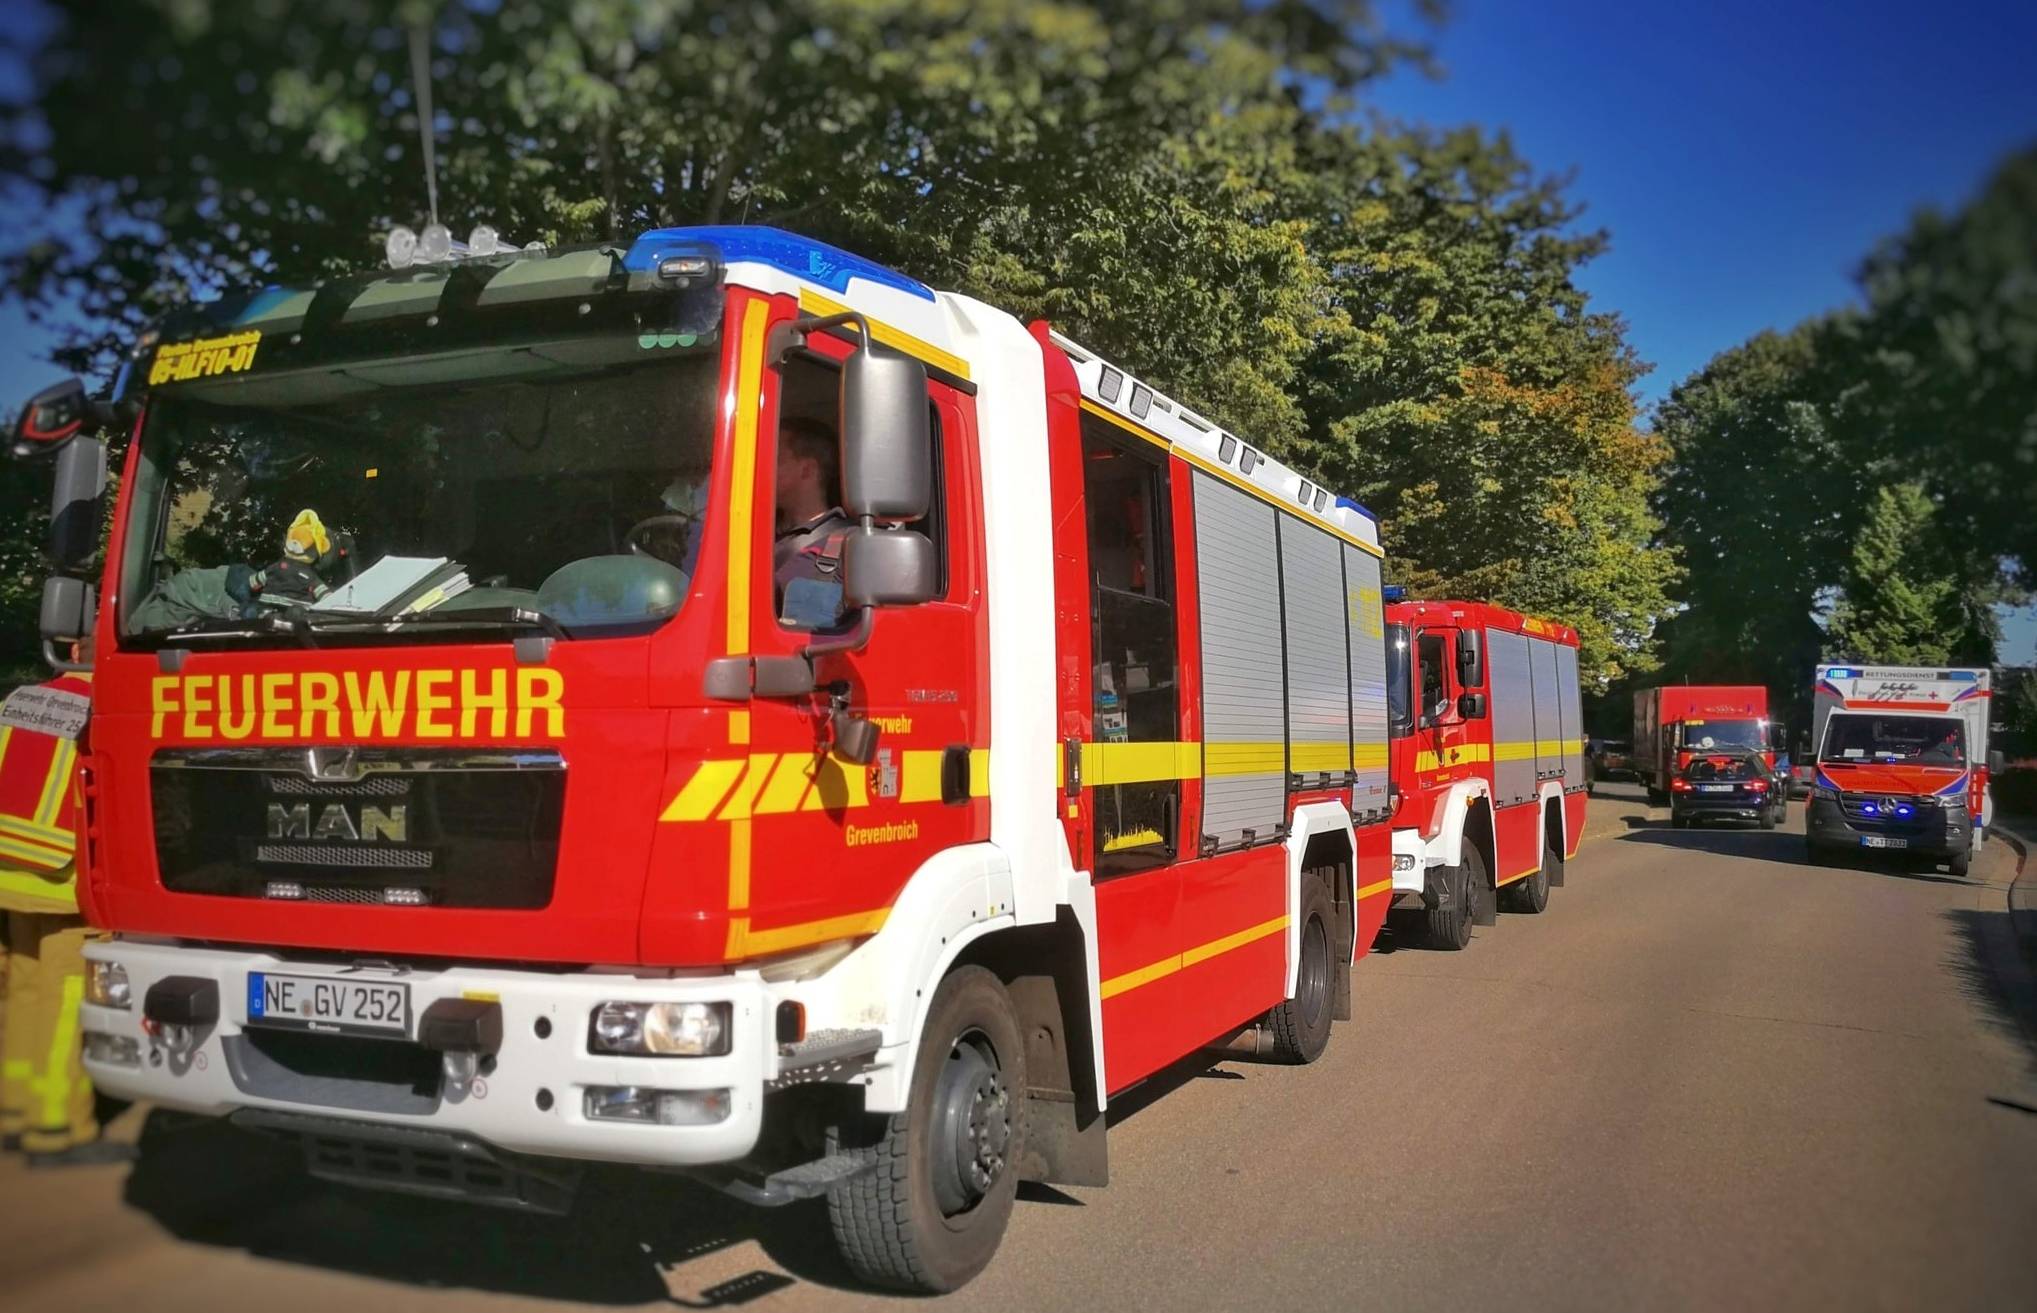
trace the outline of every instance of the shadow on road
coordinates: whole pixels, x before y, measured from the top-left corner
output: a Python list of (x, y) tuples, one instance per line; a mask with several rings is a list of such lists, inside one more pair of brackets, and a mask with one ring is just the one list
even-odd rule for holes
[(692, 1295), (674, 1295), (664, 1274), (682, 1263), (755, 1239), (775, 1262), (801, 1279), (825, 1286), (850, 1287), (854, 1281), (829, 1244), (824, 1201), (774, 1209), (755, 1209), (678, 1178), (624, 1169), (590, 1168), (571, 1215), (550, 1217), (331, 1186), (304, 1176), (297, 1150), (220, 1122), (155, 1112), (143, 1132), (143, 1154), (126, 1183), (125, 1200), (186, 1242), (241, 1250), (256, 1256), (424, 1287), (463, 1288), (601, 1305), (666, 1303), (698, 1308), (734, 1307), (796, 1283), (779, 1272), (755, 1270)]
[[(1946, 963), (1986, 1025), (2013, 1043), (2023, 1056), (2025, 1077), (2037, 1082), (2037, 984), (2018, 944), (2011, 916), (2005, 905), (1998, 908), (1952, 908), (1943, 913), (1954, 929), (1954, 942)], [(2019, 1100), (1995, 1099), (2005, 1105), (2037, 1113), (2037, 1107), (2027, 1107)]]
[(1761, 860), (1813, 869), (1844, 869), (1930, 883), (1972, 886), (1974, 879), (1950, 875), (1922, 858), (1865, 851), (1850, 854), (1830, 868), (1816, 868), (1810, 863), (1803, 834), (1793, 831), (1709, 825), (1686, 830), (1669, 829), (1665, 823), (1657, 822), (1619, 836), (1617, 841)]

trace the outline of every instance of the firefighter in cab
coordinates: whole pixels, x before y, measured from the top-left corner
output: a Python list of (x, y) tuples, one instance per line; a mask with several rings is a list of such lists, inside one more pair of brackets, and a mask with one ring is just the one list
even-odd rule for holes
[(82, 1069), (78, 1023), (85, 982), (84, 947), (93, 934), (80, 916), (76, 897), (77, 800), (73, 778), (78, 736), (83, 731), (90, 688), (86, 675), (66, 674), (41, 685), (16, 690), (0, 709), (0, 918), (4, 918), (5, 1009), (0, 1036), (0, 1133), (7, 1147), (22, 1150), (36, 1167), (116, 1161), (131, 1154), (126, 1146), (100, 1141), (93, 1090)]

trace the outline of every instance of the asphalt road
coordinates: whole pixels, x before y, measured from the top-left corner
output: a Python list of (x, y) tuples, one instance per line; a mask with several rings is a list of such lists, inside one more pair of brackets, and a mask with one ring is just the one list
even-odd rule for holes
[[(1027, 1189), (1002, 1252), (988, 1274), (948, 1303), (968, 1308), (2024, 1308), (2037, 1307), (2037, 1049), (2020, 1023), (2033, 990), (2004, 923), (2014, 857), (1997, 843), (1970, 880), (1895, 870), (1811, 869), (1793, 832), (1670, 831), (1632, 802), (1600, 801), (1592, 838), (1543, 917), (1504, 916), (1460, 955), (1382, 946), (1357, 972), (1357, 1011), (1313, 1068), (1193, 1061), (1119, 1103), (1108, 1190)], [(300, 1180), (258, 1144), (207, 1129), (157, 1135), (143, 1166), (42, 1173), (0, 1164), (0, 1289), (11, 1308), (70, 1309), (460, 1310), (561, 1303), (800, 1309), (890, 1302), (849, 1290), (813, 1208), (758, 1213), (683, 1186), (627, 1175), (601, 1179), (572, 1218), (556, 1222), (335, 1190)]]

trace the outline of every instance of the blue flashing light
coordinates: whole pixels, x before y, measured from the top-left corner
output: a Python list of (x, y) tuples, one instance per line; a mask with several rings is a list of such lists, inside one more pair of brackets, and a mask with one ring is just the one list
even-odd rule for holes
[(1870, 802), (1863, 804), (1862, 809), (1863, 813), (1871, 816), (1879, 814), (1879, 809), (1877, 804)]
[(712, 245), (724, 263), (760, 263), (839, 293), (845, 293), (852, 277), (889, 287), (932, 302), (935, 294), (921, 283), (898, 272), (828, 244), (777, 229), (758, 226), (720, 225), (653, 229), (638, 237), (623, 260), (629, 272), (651, 272), (657, 255), (678, 243)]
[(1895, 815), (1899, 818), (1907, 818), (1914, 814), (1914, 808), (1909, 804), (1903, 804), (1899, 803), (1895, 809)]
[(1372, 521), (1376, 526), (1379, 522), (1377, 515), (1356, 500), (1339, 495), (1334, 502), (1337, 507), (1353, 511)]
[(1860, 677), (1860, 673), (1857, 669), (1844, 667), (1831, 667), (1825, 673), (1827, 678), (1855, 678)]
[(1382, 588), (1382, 597), (1385, 602), (1399, 602), (1405, 599), (1406, 595), (1405, 585), (1387, 585)]

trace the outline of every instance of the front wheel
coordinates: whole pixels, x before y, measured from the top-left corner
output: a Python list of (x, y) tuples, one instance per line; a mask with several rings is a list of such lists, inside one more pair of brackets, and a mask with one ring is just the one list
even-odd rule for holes
[(1950, 857), (1948, 865), (1949, 873), (1955, 877), (1964, 878), (1969, 874), (1971, 863), (1971, 853), (1969, 849), (1964, 849)]
[(972, 965), (952, 972), (935, 992), (921, 1039), (906, 1111), (888, 1116), (874, 1148), (875, 1168), (829, 1190), (828, 1211), (834, 1237), (845, 1262), (860, 1279), (879, 1286), (927, 1294), (957, 1290), (986, 1267), (1003, 1237), (1012, 1209), (1025, 1134), (1026, 1071), (1019, 1023), (1007, 991), (993, 972)]
[(1443, 883), (1448, 900), (1424, 911), (1425, 942), (1428, 947), (1448, 951), (1461, 951), (1471, 942), (1474, 912), (1473, 894), (1467, 866), (1460, 863), (1454, 866), (1436, 868), (1435, 877)]
[(1266, 1015), (1274, 1040), (1274, 1056), (1288, 1063), (1305, 1064), (1315, 1061), (1327, 1047), (1332, 1023), (1332, 991), (1336, 973), (1332, 947), (1339, 937), (1334, 933), (1335, 909), (1322, 880), (1307, 876), (1303, 881), (1299, 943), (1300, 956), (1294, 996)]

